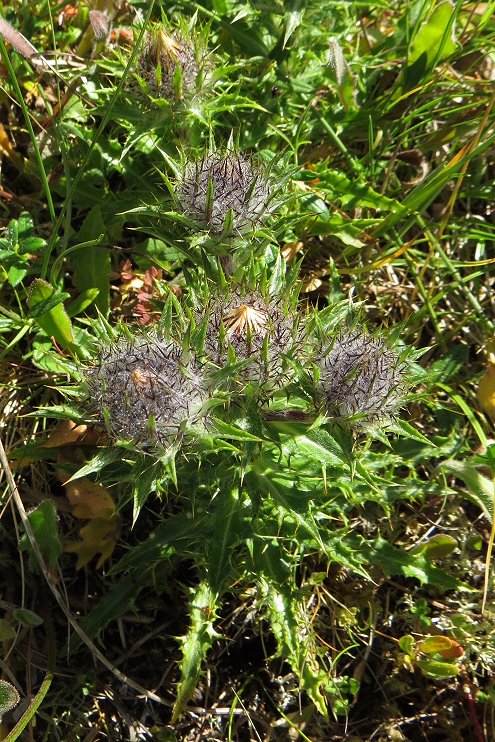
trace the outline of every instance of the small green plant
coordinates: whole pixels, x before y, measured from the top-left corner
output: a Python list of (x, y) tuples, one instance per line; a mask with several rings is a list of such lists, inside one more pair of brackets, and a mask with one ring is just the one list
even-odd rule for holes
[[(476, 687), (491, 704), (494, 662), (493, 618), (482, 601), (489, 598), (494, 474), (491, 421), (476, 407), (476, 389), (483, 372), (480, 350), (492, 338), (494, 109), (490, 84), (495, 30), (492, 4), (454, 4), (448, 0), (366, 3), (274, 3), (199, 2), (60, 5), (55, 16), (36, 0), (28, 10), (17, 0), (0, 17), (0, 147), (2, 158), (0, 233), (0, 433), (6, 453), (0, 576), (5, 584), (5, 676), (33, 699), (11, 738), (38, 716), (30, 737), (82, 740), (95, 720), (116, 737), (241, 739), (298, 736), (309, 740), (388, 736), (490, 738), (476, 704)], [(23, 522), (8, 505), (12, 495)]]

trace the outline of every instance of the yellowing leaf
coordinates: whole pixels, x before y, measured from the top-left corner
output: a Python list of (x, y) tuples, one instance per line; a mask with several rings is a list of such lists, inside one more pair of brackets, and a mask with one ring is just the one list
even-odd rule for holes
[(490, 363), (488, 366), (484, 375), (480, 381), (477, 392), (477, 398), (479, 403), (482, 408), (490, 417), (495, 418), (495, 366)]
[(98, 569), (112, 554), (119, 537), (120, 523), (120, 518), (115, 506), (113, 499), (107, 489), (85, 477), (68, 482), (69, 476), (64, 470), (58, 470), (57, 475), (61, 481), (65, 482), (65, 489), (67, 498), (72, 507), (72, 513), (76, 518), (89, 520), (80, 530), (81, 541), (71, 542), (65, 545), (64, 551), (76, 554), (78, 558), (75, 568), (80, 569), (90, 562), (95, 556), (100, 555), (96, 565)]
[(42, 444), (44, 448), (55, 448), (60, 446), (73, 444), (76, 443), (81, 443), (88, 430), (88, 425), (77, 424), (69, 420), (61, 420), (58, 424), (54, 432), (51, 434), (46, 442)]
[(91, 519), (99, 517), (108, 517), (108, 514), (115, 512), (115, 505), (113, 500), (107, 489), (101, 485), (93, 482), (87, 478), (82, 478), (67, 482), (69, 476), (66, 472), (59, 470), (57, 474), (61, 481), (66, 482), (65, 489), (67, 498), (72, 507), (72, 512), (75, 517), (82, 519)]
[(426, 654), (438, 654), (447, 659), (455, 659), (460, 657), (464, 654), (464, 650), (458, 642), (446, 636), (440, 635), (428, 637), (419, 643), (417, 649)]
[(81, 541), (66, 544), (64, 551), (78, 555), (76, 569), (80, 569), (88, 564), (96, 555), (100, 555), (95, 567), (100, 568), (103, 564), (111, 555), (115, 548), (119, 534), (119, 515), (115, 512), (108, 512), (106, 517), (99, 517), (92, 520), (80, 530)]

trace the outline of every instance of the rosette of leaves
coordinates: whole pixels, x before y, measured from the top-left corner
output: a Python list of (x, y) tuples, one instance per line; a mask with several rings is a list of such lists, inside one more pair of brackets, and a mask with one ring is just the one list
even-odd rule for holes
[(195, 360), (185, 360), (183, 350), (177, 343), (165, 339), (154, 330), (134, 336), (119, 337), (108, 346), (103, 347), (92, 366), (88, 367), (83, 374), (83, 382), (89, 410), (105, 428), (110, 437), (132, 443), (136, 448), (145, 450), (166, 446), (201, 418), (205, 395), (202, 376)]
[(137, 59), (136, 72), (151, 97), (166, 99), (172, 102), (180, 102), (205, 93), (210, 66), (205, 34), (196, 31), (193, 21), (189, 26), (183, 21), (177, 29), (168, 29), (161, 24), (154, 26), (145, 36), (143, 47)]
[(271, 198), (269, 182), (266, 171), (247, 156), (230, 150), (224, 153), (211, 152), (199, 160), (186, 163), (176, 188), (176, 198), (184, 214), (198, 229), (207, 231), (211, 234), (228, 236), (238, 234), (245, 234), (253, 231), (271, 210), (270, 202)]
[(241, 385), (249, 382), (274, 388), (283, 384), (290, 376), (290, 368), (285, 359), (290, 355), (295, 355), (301, 334), (301, 321), (294, 308), (280, 296), (265, 297), (259, 290), (244, 289), (237, 287), (225, 294), (212, 298), (200, 318), (205, 325), (204, 336), (204, 357), (219, 369), (231, 365), (233, 371), (228, 377), (230, 383)]
[(328, 414), (349, 418), (359, 427), (369, 427), (379, 422), (384, 423), (392, 421), (404, 403), (404, 399), (409, 387), (407, 379), (408, 364), (403, 354), (389, 347), (384, 337), (371, 336), (357, 326), (343, 331), (335, 337), (330, 347), (319, 355), (318, 364), (320, 373), (319, 390), (323, 398), (323, 405)]

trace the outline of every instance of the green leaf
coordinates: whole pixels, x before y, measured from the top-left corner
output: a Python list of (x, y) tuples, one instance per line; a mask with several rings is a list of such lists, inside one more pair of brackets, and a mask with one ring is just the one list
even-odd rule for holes
[(399, 639), (399, 645), (402, 651), (409, 655), (413, 653), (416, 643), (415, 638), (411, 635), (405, 635)]
[(58, 307), (64, 300), (71, 295), (66, 292), (56, 290), (50, 285), (40, 279), (36, 279), (32, 284), (36, 284), (35, 288), (31, 287), (31, 291), (28, 303), (30, 310), (28, 317), (32, 319), (38, 319), (44, 315), (48, 314), (54, 309)]
[(177, 695), (172, 716), (172, 724), (175, 724), (182, 714), (188, 702), (192, 697), (197, 684), (202, 663), (214, 639), (220, 636), (214, 629), (213, 624), (218, 605), (216, 593), (210, 587), (207, 581), (203, 580), (195, 590), (191, 592), (190, 603), (190, 624), (187, 634), (182, 638), (181, 643), (182, 658), (180, 663), (181, 677), (177, 690)]
[(18, 692), (14, 686), (5, 680), (0, 680), (0, 717), (8, 711), (15, 707), (19, 703), (20, 697)]
[[(57, 566), (59, 557), (62, 551), (62, 546), (58, 535), (56, 510), (52, 500), (45, 500), (38, 505), (35, 509), (28, 513), (28, 517), (33, 533), (46, 565), (49, 569), (54, 570)], [(27, 535), (23, 535), (20, 543), (21, 549), (29, 552), (29, 566), (32, 571), (38, 571), (39, 567), (36, 557), (33, 551)]]
[(177, 691), (177, 697), (174, 707), (172, 723), (180, 717), (186, 705), (191, 698), (198, 681), (202, 663), (214, 639), (219, 637), (213, 626), (220, 603), (222, 594), (229, 585), (233, 574), (233, 551), (247, 535), (243, 518), (243, 505), (237, 491), (219, 492), (213, 503), (208, 524), (211, 528), (211, 534), (206, 542), (206, 551), (204, 557), (204, 564), (200, 576), (200, 585), (192, 593), (190, 601), (190, 625), (187, 633), (181, 640), (182, 659), (180, 663), (181, 677)]
[[(148, 536), (146, 540), (129, 550), (124, 556), (111, 570), (112, 575), (125, 575), (114, 581), (111, 588), (104, 594), (99, 602), (81, 622), (81, 626), (89, 637), (93, 638), (112, 621), (127, 612), (135, 609), (136, 601), (142, 590), (156, 583), (155, 574), (159, 566), (159, 576), (162, 581), (173, 565), (173, 558), (180, 550), (182, 544), (186, 551), (197, 547), (197, 543), (204, 542), (206, 518), (191, 518), (189, 512), (182, 512), (170, 517)], [(72, 634), (69, 650), (74, 652), (82, 643), (78, 635)]]
[(317, 462), (322, 466), (334, 466), (343, 464), (350, 468), (352, 460), (350, 447), (346, 450), (344, 447), (345, 443), (330, 434), (327, 430), (319, 429), (309, 431), (306, 435), (302, 435), (295, 438), (284, 441), (283, 449), (290, 454), (305, 456)]
[(304, 14), (304, 7), (300, 8), (303, 5), (302, 0), (291, 0), (291, 2), (286, 2), (284, 5), (285, 27), (282, 48), (286, 47), (288, 41), (298, 27), (301, 25)]
[(25, 627), (31, 628), (39, 626), (43, 624), (43, 619), (36, 613), (27, 609), (21, 608), (23, 609), (15, 609), (13, 612), (13, 617), (20, 623)]
[(89, 306), (93, 303), (99, 292), (99, 288), (92, 288), (84, 291), (66, 306), (67, 315), (71, 318), (80, 314)]
[(69, 482), (76, 480), (101, 471), (106, 467), (121, 459), (122, 455), (122, 451), (117, 448), (106, 448), (97, 452), (89, 462), (81, 467), (77, 472), (70, 477)]
[(158, 468), (148, 461), (147, 465), (140, 470), (133, 478), (132, 486), (133, 502), (133, 525), (135, 524), (142, 508), (151, 492), (157, 488), (160, 478)]
[(12, 265), (8, 271), (8, 280), (12, 287), (16, 286), (24, 279), (27, 274), (27, 267), (20, 265)]
[(247, 441), (256, 442), (260, 442), (262, 439), (245, 430), (238, 426), (226, 423), (218, 418), (213, 418), (211, 424), (211, 433), (220, 437), (224, 437), (231, 440)]
[(2, 642), (11, 640), (16, 636), (16, 632), (12, 625), (5, 620), (0, 618), (0, 641)]
[(437, 64), (451, 56), (458, 48), (454, 32), (455, 10), (453, 3), (448, 0), (443, 0), (436, 7), (426, 21), (422, 23), (414, 37), (408, 51), (407, 67), (405, 71), (404, 86), (406, 90), (421, 82), (425, 75), (433, 70)]
[(462, 591), (471, 590), (468, 586), (446, 572), (434, 566), (422, 555), (414, 555), (396, 548), (380, 537), (373, 544), (365, 543), (361, 544), (361, 550), (364, 555), (371, 563), (379, 565), (387, 576), (402, 575), (409, 577), (413, 577), (423, 584), (428, 584), (448, 590), (456, 589)]
[(328, 678), (327, 674), (319, 664), (317, 648), (313, 634), (307, 630), (309, 618), (307, 611), (307, 596), (294, 589), (290, 579), (283, 584), (275, 584), (269, 574), (259, 576), (257, 580), (258, 594), (263, 603), (272, 630), (277, 642), (279, 656), (288, 661), (299, 679), (301, 685), (317, 708), (319, 713), (326, 717), (328, 713), (324, 691)]
[(395, 420), (386, 427), (392, 432), (396, 432), (405, 438), (417, 441), (427, 445), (434, 450), (435, 445), (430, 441), (421, 433), (418, 431), (411, 425), (400, 418)]
[(58, 291), (47, 282), (42, 279), (36, 278), (31, 285), (27, 302), (30, 310), (29, 314), (49, 337), (54, 337), (57, 343), (63, 348), (77, 355), (78, 351), (77, 346), (74, 342), (71, 322), (61, 302), (69, 295)]
[(439, 635), (437, 636), (431, 636), (426, 638), (419, 643), (417, 649), (426, 654), (439, 654), (451, 650), (453, 646), (458, 646), (458, 643), (446, 636)]
[(409, 553), (414, 554), (423, 554), (428, 559), (436, 559), (445, 557), (452, 553), (457, 547), (457, 540), (446, 534), (437, 534), (425, 542), (413, 548)]
[[(317, 192), (327, 191), (329, 198), (336, 200), (343, 206), (355, 208), (359, 207), (379, 210), (385, 213), (403, 214), (405, 210), (403, 206), (398, 200), (388, 197), (372, 188), (363, 178), (352, 179), (341, 171), (322, 165), (314, 171), (305, 171), (301, 174), (304, 179), (309, 178), (314, 179), (316, 174), (319, 180)], [(337, 215), (332, 215), (331, 219), (335, 219)]]
[(457, 677), (460, 673), (460, 669), (458, 666), (451, 663), (426, 659), (424, 660), (417, 660), (415, 664), (421, 669), (424, 674), (430, 677), (438, 679)]
[[(84, 292), (93, 289), (98, 289), (98, 293), (95, 297), (95, 303), (101, 313), (104, 317), (108, 317), (110, 296), (110, 271), (111, 267), (110, 252), (101, 245), (95, 245), (82, 248), (71, 253), (71, 262), (74, 269), (75, 283), (80, 292)], [(79, 242), (88, 242), (106, 234), (106, 228), (99, 205), (95, 205), (91, 210), (84, 221), (78, 236)]]
[(489, 521), (493, 523), (495, 488), (495, 484), (493, 480), (486, 477), (478, 471), (475, 465), (468, 462), (461, 462), (451, 459), (441, 463), (441, 469), (453, 474), (463, 480), (468, 489), (462, 491), (462, 496), (476, 504), (483, 512)]

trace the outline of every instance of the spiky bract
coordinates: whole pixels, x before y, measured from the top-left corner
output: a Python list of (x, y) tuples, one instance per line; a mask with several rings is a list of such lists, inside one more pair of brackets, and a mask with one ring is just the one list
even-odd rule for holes
[(321, 354), (318, 365), (320, 369), (320, 388), (323, 395), (326, 412), (345, 417), (354, 417), (357, 425), (368, 426), (381, 421), (386, 422), (393, 418), (403, 403), (404, 395), (408, 387), (405, 377), (407, 365), (396, 352), (390, 349), (383, 338), (369, 336), (361, 328), (354, 328), (343, 332), (336, 338), (330, 350)]
[(182, 352), (178, 344), (162, 339), (155, 331), (135, 337), (119, 339), (109, 347), (103, 349), (95, 365), (89, 368), (84, 376), (90, 408), (112, 437), (128, 441), (143, 449), (165, 445), (186, 427), (200, 416), (204, 396), (201, 377), (194, 363), (182, 361)]
[(179, 202), (186, 216), (200, 228), (207, 230), (214, 234), (220, 234), (225, 231), (229, 215), (231, 215), (230, 231), (242, 234), (249, 232), (262, 220), (264, 214), (268, 212), (269, 186), (263, 171), (253, 165), (250, 159), (244, 156), (230, 152), (223, 154), (216, 152), (204, 157), (198, 161), (187, 164), (176, 191)]
[(297, 316), (277, 298), (265, 299), (260, 292), (237, 289), (224, 296), (213, 299), (207, 307), (205, 316), (207, 321), (204, 350), (206, 358), (221, 368), (227, 363), (229, 348), (233, 350), (237, 361), (249, 361), (248, 365), (236, 373), (236, 377), (240, 382), (253, 381), (261, 383), (271, 382), (275, 386), (283, 383), (285, 370), (284, 355), (292, 353), (296, 347), (295, 338), (297, 334)]

